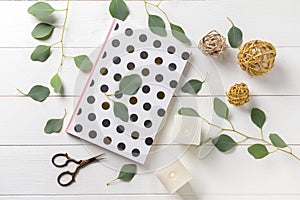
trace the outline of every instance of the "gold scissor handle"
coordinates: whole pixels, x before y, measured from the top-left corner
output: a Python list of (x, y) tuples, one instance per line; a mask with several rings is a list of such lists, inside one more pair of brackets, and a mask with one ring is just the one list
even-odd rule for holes
[[(67, 171), (63, 172), (60, 174), (59, 175), (57, 178), (57, 180), (58, 184), (64, 187), (71, 185), (74, 181), (75, 183), (75, 179), (76, 175), (77, 174), (80, 167), (77, 167), (75, 171), (73, 172)], [(72, 177), (65, 183), (62, 182), (62, 178), (67, 176), (68, 176)]]

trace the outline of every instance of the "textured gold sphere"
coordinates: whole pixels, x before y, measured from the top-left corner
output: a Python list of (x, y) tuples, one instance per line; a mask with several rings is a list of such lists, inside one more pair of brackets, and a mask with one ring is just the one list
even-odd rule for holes
[(201, 39), (199, 43), (198, 48), (201, 49), (202, 53), (205, 55), (207, 55), (217, 57), (221, 55), (226, 49), (227, 45), (226, 46), (226, 41), (225, 37), (224, 37), (215, 30), (214, 30), (210, 32)]
[(252, 76), (264, 75), (268, 73), (274, 66), (274, 63), (276, 55), (276, 50), (274, 46), (270, 43), (264, 41), (258, 40), (254, 40), (248, 42), (244, 44), (240, 51), (238, 55), (238, 62), (242, 69)]
[(235, 106), (239, 106), (243, 105), (248, 102), (249, 102), (250, 98), (249, 95), (249, 91), (248, 86), (244, 83), (239, 83), (241, 84), (236, 84), (230, 87), (230, 89), (228, 91), (227, 95), (229, 103), (235, 105)]

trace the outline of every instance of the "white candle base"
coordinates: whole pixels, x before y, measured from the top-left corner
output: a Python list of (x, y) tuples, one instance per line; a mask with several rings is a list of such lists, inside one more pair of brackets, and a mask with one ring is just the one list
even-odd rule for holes
[(201, 141), (201, 129), (202, 119), (198, 117), (175, 115), (174, 122), (174, 127), (173, 131), (174, 135), (173, 140), (175, 143), (184, 144), (188, 144), (199, 145)]
[(156, 175), (168, 191), (171, 194), (175, 192), (184, 185), (192, 179), (192, 177), (187, 170), (179, 160), (177, 160), (169, 166), (157, 172)]

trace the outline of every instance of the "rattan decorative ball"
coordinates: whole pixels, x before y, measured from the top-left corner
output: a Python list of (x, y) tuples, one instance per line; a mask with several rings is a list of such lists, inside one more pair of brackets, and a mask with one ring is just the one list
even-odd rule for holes
[(238, 55), (238, 62), (242, 69), (252, 76), (264, 75), (268, 73), (274, 66), (274, 63), (276, 55), (276, 50), (274, 46), (270, 43), (264, 41), (258, 40), (254, 40), (248, 42), (244, 44), (240, 51)]
[(224, 37), (215, 30), (212, 30), (200, 40), (198, 47), (202, 52), (205, 56), (206, 55), (217, 57), (221, 55), (226, 49), (227, 45), (226, 46), (226, 41), (225, 37)]
[(249, 102), (250, 98), (249, 95), (249, 91), (248, 86), (244, 83), (239, 83), (241, 84), (236, 84), (230, 87), (230, 89), (228, 91), (227, 95), (229, 103), (235, 105), (235, 106), (239, 106), (243, 105), (248, 102)]

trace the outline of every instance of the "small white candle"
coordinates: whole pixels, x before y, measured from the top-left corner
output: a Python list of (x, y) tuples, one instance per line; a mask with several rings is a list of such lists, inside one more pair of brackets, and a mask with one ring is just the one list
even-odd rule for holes
[(169, 166), (157, 172), (156, 175), (159, 179), (161, 182), (169, 192), (169, 193), (173, 193), (175, 192), (184, 185), (192, 179), (192, 177), (182, 163), (178, 160), (177, 160)]
[(184, 144), (192, 144), (196, 145), (200, 144), (201, 136), (201, 129), (202, 119), (198, 117), (175, 115), (174, 122), (174, 128), (173, 133), (174, 135), (173, 140), (175, 143)]

